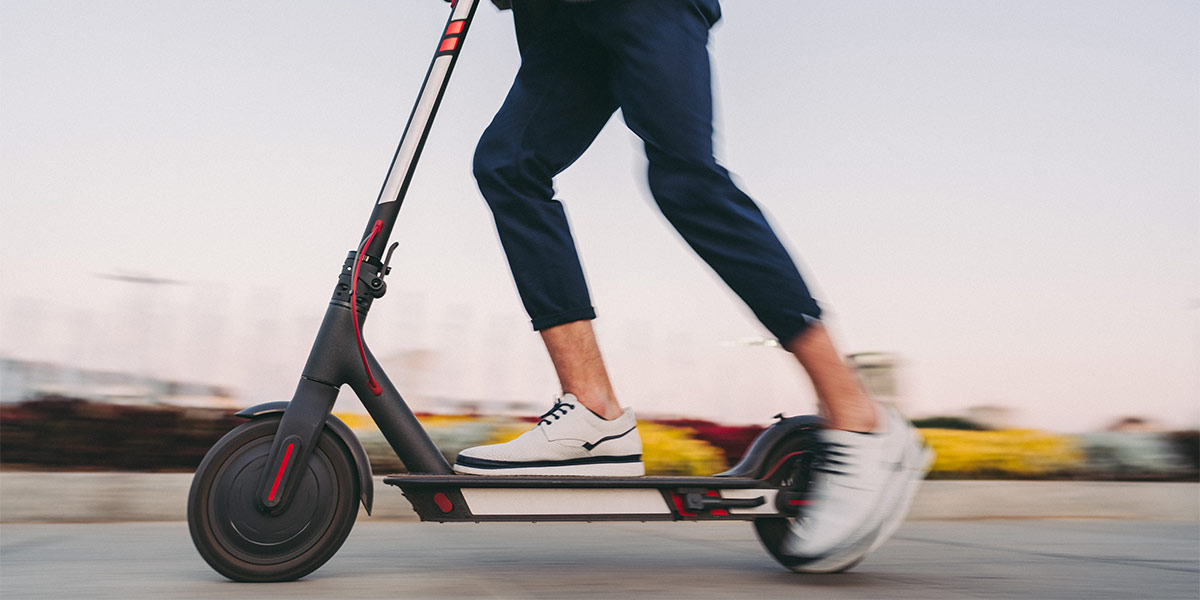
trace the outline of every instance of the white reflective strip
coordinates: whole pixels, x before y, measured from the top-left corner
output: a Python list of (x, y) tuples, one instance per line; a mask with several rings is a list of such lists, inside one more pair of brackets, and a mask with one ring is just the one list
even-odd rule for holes
[(752, 489), (722, 489), (719, 494), (724, 498), (734, 498), (739, 499), (764, 497), (764, 503), (759, 506), (751, 508), (733, 508), (729, 509), (730, 514), (779, 514), (775, 506), (776, 490)]
[(423, 94), (420, 98), (388, 176), (377, 202), (381, 204), (396, 201), (405, 177), (413, 162), (421, 138), (431, 117), (439, 92), (446, 77), (452, 61), (452, 55), (443, 55), (434, 60)]
[(465, 19), (469, 13), (472, 6), (478, 2), (478, 0), (460, 0), (455, 6), (452, 16), (452, 20), (458, 20)]
[(580, 515), (667, 514), (671, 513), (661, 493), (654, 489), (514, 489), (462, 488), (462, 493), (472, 514), (477, 515)]

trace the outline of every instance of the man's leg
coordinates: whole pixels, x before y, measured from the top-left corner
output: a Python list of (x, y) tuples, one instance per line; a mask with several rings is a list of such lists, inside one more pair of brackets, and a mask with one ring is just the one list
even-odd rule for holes
[(595, 316), (562, 204), (554, 200), (553, 177), (579, 157), (617, 108), (609, 86), (606, 55), (601, 47), (582, 38), (573, 24), (563, 18), (564, 6), (559, 5), (544, 32), (525, 42), (522, 67), (505, 103), (481, 139), (475, 158), (475, 173), (480, 188), (491, 209), (521, 297), (535, 329), (540, 331), (561, 383), (563, 395), (534, 428), (511, 442), (464, 449), (455, 461), (456, 471), (474, 474), (550, 474), (627, 476), (644, 474), (635, 416), (617, 403), (589, 320)]
[[(574, 394), (584, 405), (598, 414), (612, 419), (621, 415), (588, 319), (594, 318), (587, 287), (562, 205), (554, 199), (553, 178), (582, 154), (615, 110), (602, 49), (579, 38), (577, 31), (559, 14), (550, 14), (549, 21), (522, 32), (523, 63), (507, 99), (482, 137), (475, 157), (475, 173), (481, 190), (491, 209), (520, 295), (535, 329), (540, 331), (565, 392)], [(514, 2), (518, 24), (528, 15), (520, 11), (525, 6)]]
[(875, 409), (818, 319), (821, 312), (792, 260), (755, 203), (733, 183), (727, 171), (713, 157), (711, 80), (707, 47), (709, 21), (720, 12), (715, 3), (702, 0), (665, 0), (652, 3), (624, 2), (593, 4), (592, 27), (579, 25), (612, 52), (613, 89), (627, 125), (646, 142), (651, 190), (663, 213), (689, 245), (704, 259), (798, 360), (812, 380), (820, 405), (834, 428), (869, 432), (875, 425)]
[(591, 5), (596, 13), (587, 32), (612, 53), (613, 88), (627, 125), (646, 142), (650, 188), (663, 213), (685, 240), (747, 304), (770, 331), (796, 356), (811, 378), (830, 427), (822, 431), (826, 462), (817, 468), (810, 506), (795, 524), (786, 546), (789, 553), (826, 564), (845, 565), (866, 553), (891, 532), (913, 492), (928, 456), (914, 439), (911, 427), (893, 411), (883, 410), (870, 401), (817, 318), (821, 313), (792, 261), (754, 202), (734, 185), (727, 171), (715, 162), (712, 151), (712, 105), (707, 38), (713, 12), (714, 0), (667, 0), (643, 2), (615, 0)]

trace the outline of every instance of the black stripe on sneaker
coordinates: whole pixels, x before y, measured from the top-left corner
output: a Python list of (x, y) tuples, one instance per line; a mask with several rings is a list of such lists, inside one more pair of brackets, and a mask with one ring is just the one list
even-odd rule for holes
[(620, 434), (605, 437), (593, 443), (584, 443), (582, 447), (587, 450), (590, 451), (602, 443), (623, 437), (636, 429), (636, 424), (628, 430)]
[(543, 467), (598, 464), (612, 464), (635, 463), (641, 461), (641, 454), (636, 455), (588, 457), (575, 459), (535, 461), (502, 461), (470, 457), (460, 455), (456, 460), (456, 465), (486, 469), (503, 469), (510, 468)]

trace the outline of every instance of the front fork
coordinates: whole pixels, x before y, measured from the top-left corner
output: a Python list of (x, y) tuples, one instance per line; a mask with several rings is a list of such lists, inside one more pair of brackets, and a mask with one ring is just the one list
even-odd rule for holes
[[(387, 289), (383, 279), (389, 268), (372, 258), (365, 259), (358, 268), (357, 286), (353, 285), (357, 252), (351, 252), (344, 264), (332, 297), (292, 399), (283, 415), (256, 493), (257, 500), (263, 510), (273, 513), (284, 512), (303, 474), (342, 385), (348, 384), (359, 398), (409, 472), (439, 474), (451, 474), (452, 470), (363, 342), (361, 355), (359, 345), (366, 316), (374, 299), (383, 296)], [(378, 386), (373, 390), (362, 358)], [(355, 326), (352, 310), (358, 311), (358, 327)], [(350, 293), (356, 286), (358, 295)]]

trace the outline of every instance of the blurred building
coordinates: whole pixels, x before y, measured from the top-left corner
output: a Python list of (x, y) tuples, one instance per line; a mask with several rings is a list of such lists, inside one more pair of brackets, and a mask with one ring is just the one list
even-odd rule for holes
[(1105, 428), (1103, 431), (1121, 433), (1156, 433), (1169, 431), (1170, 427), (1162, 423), (1150, 419), (1133, 416), (1129, 416), (1118, 419)]
[(864, 352), (847, 355), (847, 358), (858, 374), (861, 382), (871, 396), (878, 401), (891, 405), (904, 412), (901, 384), (899, 382), (902, 363), (895, 354), (884, 352)]
[(211, 408), (236, 408), (235, 397), (229, 389), (218, 385), (157, 379), (128, 373), (87, 369), (45, 362), (0, 358), (0, 403), (14, 403), (44, 396), (59, 396), (117, 404), (165, 404), (181, 406)]

